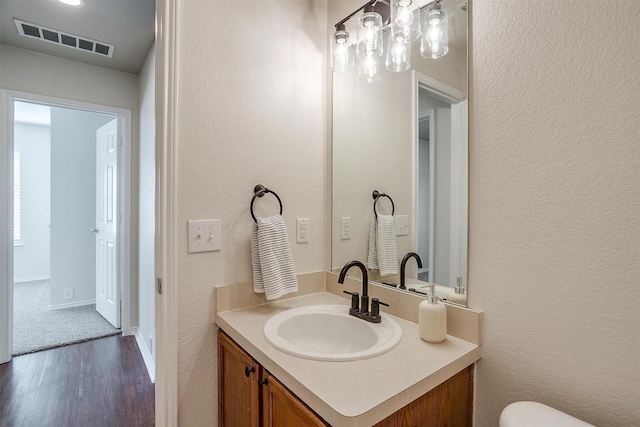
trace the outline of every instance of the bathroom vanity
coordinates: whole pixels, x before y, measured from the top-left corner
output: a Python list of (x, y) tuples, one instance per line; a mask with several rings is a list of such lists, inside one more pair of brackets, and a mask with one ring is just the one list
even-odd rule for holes
[[(274, 426), (304, 425), (315, 426), (377, 426), (408, 425), (433, 426), (471, 426), (473, 402), (473, 365), (481, 356), (480, 334), (481, 312), (452, 306), (450, 334), (442, 344), (429, 344), (420, 339), (417, 323), (383, 311), (382, 316), (390, 316), (402, 327), (402, 338), (399, 344), (384, 354), (366, 359), (339, 362), (311, 360), (287, 354), (271, 346), (264, 336), (264, 324), (276, 314), (298, 307), (326, 304), (340, 304), (349, 309), (349, 300), (341, 296), (342, 290), (355, 290), (359, 284), (357, 280), (348, 280), (344, 286), (337, 284), (335, 274), (319, 272), (298, 277), (302, 290), (297, 295), (266, 304), (249, 305), (261, 298), (251, 292), (250, 284), (216, 288), (217, 309), (216, 320), (218, 327), (219, 425)], [(420, 298), (382, 288), (375, 288), (376, 295), (390, 302), (390, 309), (414, 311), (412, 304), (420, 302)], [(248, 303), (239, 303), (245, 295)], [(402, 303), (392, 298), (405, 298)]]
[[(225, 332), (218, 330), (218, 350), (219, 402), (218, 414), (220, 426), (326, 426), (330, 425), (287, 388), (273, 375), (238, 345)], [(430, 391), (406, 405), (376, 424), (375, 427), (406, 425), (429, 426), (470, 426), (472, 422), (473, 396), (473, 365), (470, 365)]]

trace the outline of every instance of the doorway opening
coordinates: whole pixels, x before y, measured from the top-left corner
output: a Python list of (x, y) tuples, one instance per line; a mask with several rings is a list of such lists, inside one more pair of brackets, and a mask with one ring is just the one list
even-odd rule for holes
[(116, 277), (106, 269), (116, 267), (107, 265), (116, 259), (107, 253), (116, 242), (114, 232), (106, 243), (103, 237), (109, 224), (113, 224), (113, 194), (106, 194), (110, 189), (117, 188), (116, 176), (112, 169), (99, 172), (101, 159), (97, 146), (102, 144), (106, 150), (108, 132), (117, 133), (119, 118), (114, 115), (15, 100), (13, 118), (13, 176), (14, 290), (13, 356), (120, 333), (120, 313), (115, 311), (112, 293), (118, 288), (108, 286), (111, 277)]
[(130, 241), (124, 232), (124, 220), (129, 221), (126, 165), (130, 111), (20, 93), (8, 93), (6, 100), (9, 128), (8, 144), (12, 183), (11, 206), (12, 233), (11, 271), (8, 289), (12, 339), (8, 354), (14, 356), (122, 333), (130, 327), (128, 310), (129, 264), (124, 262), (124, 252)]
[(421, 74), (417, 73), (416, 87), (417, 131), (418, 146), (416, 166), (418, 171), (417, 200), (416, 214), (419, 219), (418, 224), (417, 242), (418, 252), (423, 261), (423, 268), (418, 271), (418, 278), (422, 281), (433, 282), (441, 286), (435, 290), (440, 298), (447, 299), (448, 295), (460, 288), (466, 288), (467, 245), (467, 170), (467, 102), (464, 95), (454, 89)]

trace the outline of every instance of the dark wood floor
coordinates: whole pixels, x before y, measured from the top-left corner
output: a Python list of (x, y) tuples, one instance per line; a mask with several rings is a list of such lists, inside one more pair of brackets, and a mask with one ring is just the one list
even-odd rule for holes
[(0, 365), (0, 427), (74, 426), (83, 427), (119, 426), (125, 427), (154, 426), (154, 386), (151, 382), (134, 337), (119, 335), (16, 357), (9, 362)]

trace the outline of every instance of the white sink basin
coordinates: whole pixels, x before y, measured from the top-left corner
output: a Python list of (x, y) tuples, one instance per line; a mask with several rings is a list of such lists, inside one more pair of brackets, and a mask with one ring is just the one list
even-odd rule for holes
[(276, 348), (288, 354), (308, 359), (327, 361), (346, 361), (363, 359), (376, 356), (388, 351), (398, 344), (402, 337), (402, 330), (395, 320), (383, 314), (381, 323), (372, 323), (349, 315), (347, 306), (337, 305), (315, 305), (290, 309), (275, 315), (268, 320), (264, 327), (264, 334), (267, 341)]

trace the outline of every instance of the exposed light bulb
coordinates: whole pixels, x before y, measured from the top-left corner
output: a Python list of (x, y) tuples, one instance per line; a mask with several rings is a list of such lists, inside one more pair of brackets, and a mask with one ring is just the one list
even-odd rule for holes
[(437, 25), (430, 25), (429, 29), (427, 32), (427, 37), (430, 41), (430, 42), (434, 44), (438, 44), (438, 45), (442, 43), (443, 36), (443, 32), (441, 28)]
[(411, 48), (411, 44), (401, 39), (399, 40), (391, 41), (391, 46), (387, 50), (386, 67), (389, 71), (396, 72), (400, 72), (410, 69)]
[(405, 7), (400, 7), (394, 21), (394, 23), (402, 27), (406, 27), (410, 25), (413, 21), (414, 17), (412, 12), (410, 11)]
[(394, 62), (398, 62), (398, 59), (405, 55), (407, 50), (407, 45), (404, 44), (399, 42), (395, 42), (391, 50), (391, 55), (390, 55), (394, 60)]
[(365, 7), (363, 15), (358, 20), (358, 43), (357, 54), (360, 59), (368, 56), (382, 56), (383, 49), (382, 36), (382, 18), (380, 14), (374, 11), (373, 6), (369, 5)]
[(376, 41), (377, 35), (376, 30), (374, 27), (370, 26), (366, 26), (365, 28), (364, 35), (365, 41), (369, 44), (375, 43)]
[(353, 67), (353, 48), (349, 41), (349, 33), (346, 31), (344, 23), (336, 26), (336, 31), (332, 37), (331, 50), (332, 68), (334, 72), (345, 72), (350, 71)]
[(410, 0), (391, 0), (391, 32), (394, 40), (398, 40), (400, 37), (409, 42), (416, 40), (420, 37), (420, 8)]
[(370, 83), (378, 82), (381, 78), (381, 64), (380, 57), (376, 55), (373, 55), (360, 59), (359, 64), (359, 78), (364, 81)]
[(432, 8), (424, 13), (422, 17), (422, 25), (421, 52), (422, 56), (426, 58), (436, 59), (448, 54), (448, 21), (446, 12), (442, 11), (439, 4), (435, 3)]

